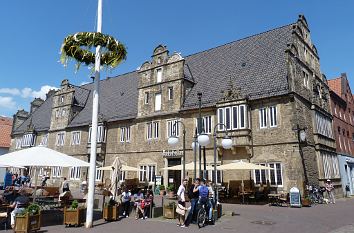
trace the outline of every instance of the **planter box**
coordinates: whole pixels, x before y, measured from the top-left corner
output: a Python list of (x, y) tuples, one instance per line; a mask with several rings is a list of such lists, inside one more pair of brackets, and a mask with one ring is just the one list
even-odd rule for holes
[(31, 216), (27, 214), (23, 216), (16, 216), (15, 223), (15, 227), (14, 232), (22, 232), (27, 233), (32, 231), (36, 231), (40, 230), (41, 224), (40, 220), (41, 216), (40, 213), (36, 215), (31, 215)]
[(103, 219), (107, 221), (114, 221), (119, 220), (120, 207), (119, 205), (115, 205), (113, 206), (105, 206), (103, 212)]
[(64, 210), (64, 225), (69, 226), (73, 225), (74, 226), (79, 226), (85, 222), (86, 214), (86, 208), (78, 208), (73, 210), (65, 207)]
[(163, 210), (163, 216), (166, 218), (171, 219), (175, 219), (176, 217), (176, 207), (175, 205), (171, 206), (167, 205), (164, 205)]
[(311, 201), (308, 199), (301, 199), (302, 205), (304, 207), (311, 207)]

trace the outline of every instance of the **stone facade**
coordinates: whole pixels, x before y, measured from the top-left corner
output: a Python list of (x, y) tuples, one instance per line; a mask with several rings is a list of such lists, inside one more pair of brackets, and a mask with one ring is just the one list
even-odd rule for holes
[[(245, 172), (223, 171), (221, 177), (223, 182), (252, 178), (257, 185), (268, 184), (279, 191), (288, 192), (294, 185), (304, 192), (304, 184), (319, 185), (324, 179), (331, 178), (338, 185), (340, 181), (339, 177), (324, 177), (323, 172), (323, 153), (333, 154), (335, 150), (335, 141), (332, 135), (321, 129), (316, 118), (318, 114), (331, 126), (332, 117), (328, 100), (328, 87), (325, 76), (321, 74), (317, 51), (310, 39), (310, 32), (305, 18), (301, 15), (297, 22), (292, 25), (291, 42), (281, 56), (285, 59), (286, 85), (288, 91), (281, 94), (267, 93), (268, 97), (252, 97), (246, 86), (241, 86), (230, 79), (230, 83), (220, 90), (214, 87), (220, 83), (214, 83), (197, 91), (204, 93), (201, 98), (202, 103), (201, 114), (204, 120), (204, 129), (211, 141), (204, 150), (207, 164), (212, 164), (214, 159), (213, 148), (213, 136), (215, 127), (217, 142), (217, 164), (229, 163), (241, 159), (269, 166), (275, 169), (266, 172), (258, 171)], [(186, 132), (186, 163), (194, 161), (194, 153), (191, 146), (194, 140), (197, 119), (199, 115), (197, 101), (188, 107), (184, 102), (193, 95), (193, 88), (198, 85), (184, 57), (177, 53), (169, 54), (166, 46), (160, 45), (154, 49), (151, 60), (143, 63), (136, 73), (138, 78), (137, 91), (137, 116), (119, 120), (102, 115), (101, 119), (103, 138), (98, 144), (98, 166), (109, 166), (118, 155), (123, 164), (144, 170), (139, 172), (128, 172), (124, 178), (139, 177), (141, 181), (146, 180), (152, 183), (154, 175), (163, 175), (165, 184), (179, 184), (181, 176), (180, 172), (167, 171), (162, 168), (183, 163), (181, 156), (183, 125)], [(90, 124), (86, 123), (75, 127), (70, 125), (71, 120), (80, 115), (81, 108), (74, 104), (78, 89), (64, 79), (60, 89), (53, 94), (50, 127), (42, 132), (36, 132), (36, 145), (40, 144), (44, 135), (49, 135), (46, 146), (85, 160), (89, 158), (89, 144)], [(167, 142), (176, 120), (184, 124), (178, 124), (179, 144), (172, 149)], [(221, 147), (221, 140), (225, 135), (225, 131), (219, 123), (227, 124), (229, 135), (233, 141), (232, 150), (226, 150)], [(12, 143), (12, 150), (16, 149), (16, 141), (23, 137), (23, 133), (14, 131)], [(87, 178), (87, 170), (83, 168), (74, 183)], [(98, 173), (99, 183), (109, 178), (109, 174), (105, 172), (102, 177)], [(215, 102), (210, 92), (223, 92)], [(80, 132), (80, 141), (76, 146), (74, 136), (75, 132)], [(63, 170), (62, 176), (73, 176), (72, 170)], [(64, 143), (59, 143), (57, 135), (64, 132)], [(218, 82), (223, 82), (224, 78), (220, 72)], [(193, 177), (193, 171), (187, 171), (187, 177)], [(281, 92), (275, 88), (274, 93)], [(242, 67), (248, 66), (245, 62)], [(274, 85), (270, 82), (266, 85)]]

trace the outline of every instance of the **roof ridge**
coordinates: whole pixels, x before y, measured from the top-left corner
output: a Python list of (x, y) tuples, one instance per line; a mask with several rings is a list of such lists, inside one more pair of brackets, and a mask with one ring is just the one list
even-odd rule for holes
[(229, 42), (225, 43), (226, 44), (219, 45), (215, 47), (207, 49), (185, 56), (185, 58), (188, 57), (199, 54), (199, 53), (203, 53), (214, 49), (222, 47), (226, 45), (227, 45), (244, 40), (257, 36), (273, 31), (290, 26), (295, 24), (296, 23), (292, 23), (285, 25), (281, 26), (265, 31), (252, 35), (242, 38)]

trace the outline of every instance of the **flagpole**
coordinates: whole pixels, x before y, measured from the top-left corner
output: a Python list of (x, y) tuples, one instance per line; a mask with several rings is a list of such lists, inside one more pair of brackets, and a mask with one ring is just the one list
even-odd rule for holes
[[(99, 92), (100, 70), (100, 53), (101, 47), (99, 44), (96, 48), (95, 61), (95, 69), (94, 88), (93, 97), (92, 120), (91, 138), (90, 159), (90, 164), (88, 186), (87, 208), (86, 223), (86, 228), (91, 228), (93, 225), (93, 214), (94, 196), (95, 184), (96, 162), (96, 157), (97, 137), (98, 121), (99, 99)], [(97, 21), (97, 32), (101, 33), (102, 29), (102, 0), (98, 0)]]

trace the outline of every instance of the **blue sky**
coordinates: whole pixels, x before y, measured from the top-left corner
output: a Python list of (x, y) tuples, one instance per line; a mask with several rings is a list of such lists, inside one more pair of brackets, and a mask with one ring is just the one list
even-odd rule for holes
[[(311, 37), (319, 52), (322, 72), (330, 79), (339, 76), (341, 72), (346, 72), (350, 80), (352, 89), (354, 84), (354, 16), (352, 12), (354, 8), (354, 1), (327, 1), (291, 0), (243, 1), (230, 0), (212, 1), (207, 0), (199, 1), (182, 0), (174, 1), (153, 0), (149, 1), (137, 0), (124, 1), (110, 0), (103, 0), (103, 32), (113, 36), (124, 43), (128, 50), (128, 57), (126, 61), (107, 75), (113, 76), (134, 70), (150, 57), (154, 48), (159, 44), (166, 44), (171, 52), (176, 51), (181, 52), (182, 56), (191, 54), (251, 35), (255, 34), (296, 21), (299, 14), (305, 14), (311, 30)], [(82, 65), (80, 71), (75, 74), (73, 62), (66, 69), (58, 62), (61, 43), (67, 35), (82, 31), (95, 31), (97, 0), (55, 0), (47, 1), (43, 0), (31, 1), (7, 0), (2, 2), (0, 20), (1, 35), (0, 40), (1, 49), (0, 64), (1, 69), (0, 80), (0, 115), (11, 116), (21, 107), (28, 111), (30, 101), (35, 97), (44, 95), (47, 90), (53, 87), (58, 87), (62, 79), (67, 78), (74, 84), (79, 84), (90, 81), (90, 71)], [(103, 73), (101, 79), (108, 74)]]

